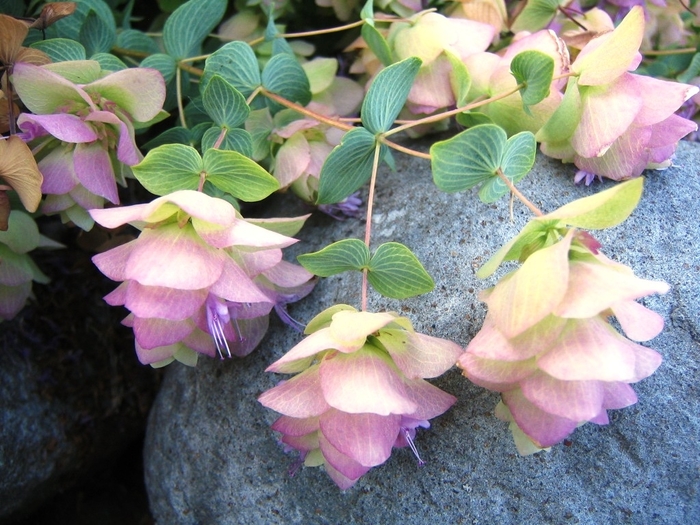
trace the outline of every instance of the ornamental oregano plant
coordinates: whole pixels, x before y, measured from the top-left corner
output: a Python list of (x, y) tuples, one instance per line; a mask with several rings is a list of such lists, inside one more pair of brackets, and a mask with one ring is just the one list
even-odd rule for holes
[[(33, 249), (62, 247), (39, 233), (35, 218), (57, 214), (67, 226), (86, 230), (131, 225), (139, 232), (135, 239), (93, 256), (96, 267), (119, 284), (104, 300), (127, 308), (139, 362), (159, 368), (175, 361), (194, 366), (200, 354), (222, 358), (249, 355), (265, 335), (271, 311), (306, 336), (266, 370), (291, 376), (260, 396), (259, 403), (281, 414), (272, 426), (286, 447), (297, 450), (306, 466), (322, 466), (339, 487), (346, 490), (371, 468), (386, 462), (394, 447), (410, 447), (422, 464), (416, 433), (457, 400), (426, 381), (457, 365), (469, 381), (502, 394), (495, 415), (509, 423), (519, 452), (526, 455), (557, 444), (583, 423), (608, 424), (607, 410), (623, 408), (637, 401), (630, 384), (649, 376), (661, 364), (659, 353), (636, 342), (652, 340), (663, 328), (663, 319), (635, 300), (669, 290), (665, 283), (646, 280), (608, 258), (590, 231), (613, 227), (629, 217), (642, 196), (643, 170), (669, 167), (679, 139), (697, 130), (700, 72), (698, 2), (597, 2), (555, 0), (439, 2), (369, 0), (358, 13), (353, 0), (332, 2), (338, 27), (314, 28), (318, 7), (310, 3), (201, 0), (157, 2), (163, 11), (149, 27), (133, 0), (90, 0), (50, 3), (11, 1), (0, 16), (0, 178), (0, 319), (12, 319), (32, 295), (32, 283), (49, 281), (30, 257)], [(430, 292), (436, 283), (409, 247), (393, 241), (371, 248), (372, 209), (380, 166), (403, 153), (430, 161), (435, 186), (448, 193), (477, 188), (480, 201), (505, 205), (502, 197), (514, 196), (532, 211), (533, 218), (477, 272), (479, 278), (493, 274), (504, 260), (521, 264), (479, 295), (489, 308), (482, 329), (466, 346), (416, 332), (410, 319), (391, 312), (368, 312), (369, 291), (399, 300)], [(289, 263), (282, 256), (308, 217), (246, 219), (247, 203), (258, 203), (276, 191), (287, 191), (339, 220), (367, 217), (364, 239), (345, 238)], [(621, 183), (555, 210), (540, 211), (515, 187), (532, 169), (538, 144), (542, 154), (577, 165), (576, 183), (605, 177)], [(350, 271), (362, 273), (360, 305), (318, 305), (319, 313), (305, 327), (290, 317), (286, 306), (309, 295), (318, 278)], [(399, 133), (413, 137), (450, 129), (454, 132), (423, 154), (395, 141)], [(304, 39), (330, 35), (330, 56), (322, 56)], [(156, 198), (134, 201), (138, 184)], [(357, 191), (369, 185), (366, 207)], [(306, 31), (287, 34), (285, 22)], [(610, 324), (614, 316), (624, 335)]]

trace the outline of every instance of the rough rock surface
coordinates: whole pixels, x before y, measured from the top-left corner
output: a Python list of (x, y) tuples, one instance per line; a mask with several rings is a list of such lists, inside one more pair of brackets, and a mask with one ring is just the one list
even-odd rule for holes
[[(256, 397), (285, 377), (264, 373), (264, 368), (297, 342), (300, 336), (276, 322), (259, 349), (245, 359), (222, 362), (203, 358), (195, 369), (171, 364), (150, 417), (145, 450), (146, 479), (152, 511), (159, 524), (496, 523), (671, 524), (700, 522), (700, 301), (698, 297), (700, 228), (696, 225), (700, 210), (700, 146), (682, 143), (673, 167), (663, 172), (648, 172), (642, 203), (624, 224), (596, 235), (608, 256), (631, 266), (640, 277), (669, 281), (671, 293), (646, 299), (644, 304), (663, 315), (667, 324), (662, 334), (648, 344), (662, 353), (665, 362), (653, 376), (634, 386), (640, 401), (629, 408), (610, 412), (609, 426), (584, 425), (551, 451), (525, 457), (518, 456), (506, 424), (493, 417), (498, 395), (472, 385), (454, 369), (433, 382), (459, 398), (455, 406), (418, 435), (416, 443), (428, 465), (418, 468), (409, 449), (396, 450), (386, 464), (371, 470), (351, 489), (342, 493), (321, 469), (305, 468), (292, 477), (287, 473), (295, 458), (285, 455), (268, 426), (277, 416), (257, 403)], [(386, 300), (371, 294), (370, 310), (393, 309), (411, 318), (417, 330), (467, 344), (477, 331), (486, 312), (476, 293), (496, 281), (477, 281), (475, 271), (530, 218), (528, 210), (516, 202), (511, 224), (507, 198), (487, 207), (472, 192), (450, 195), (440, 193), (432, 184), (427, 161), (400, 158), (397, 173), (381, 172), (375, 210), (373, 244), (394, 240), (410, 246), (437, 282), (435, 292), (403, 302)], [(535, 170), (518, 187), (546, 212), (575, 199), (611, 186), (611, 182), (580, 188), (572, 184), (573, 168), (539, 156)], [(290, 310), (303, 323), (334, 302), (359, 303), (359, 279), (346, 274), (321, 281), (310, 298)], [(322, 217), (313, 217), (300, 235), (299, 254), (349, 235), (362, 238), (364, 225), (361, 221), (335, 223)]]
[(133, 340), (129, 331), (118, 324), (123, 312), (108, 306), (101, 298), (115, 286), (100, 274), (90, 261), (88, 253), (77, 250), (62, 250), (38, 255), (37, 264), (54, 279), (48, 286), (34, 286), (35, 299), (12, 321), (3, 322), (0, 328), (0, 524), (11, 523), (34, 512), (49, 498), (85, 480), (98, 469), (106, 469), (117, 455), (142, 435), (148, 410), (158, 386), (158, 374), (139, 365), (133, 355)]

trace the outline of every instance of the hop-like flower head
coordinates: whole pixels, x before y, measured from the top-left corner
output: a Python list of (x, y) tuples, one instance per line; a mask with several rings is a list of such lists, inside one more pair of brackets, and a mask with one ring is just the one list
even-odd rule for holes
[(441, 374), (452, 366), (462, 351), (459, 346), (451, 342), (416, 333), (408, 320), (393, 313), (359, 312), (347, 305), (338, 305), (321, 313), (309, 323), (306, 332), (309, 336), (269, 367), (267, 371), (298, 374), (261, 395), (259, 401), (265, 406), (283, 414), (273, 425), (273, 429), (282, 433), (282, 443), (301, 452), (307, 466), (324, 465), (331, 478), (343, 489), (349, 488), (372, 467), (383, 463), (389, 458), (392, 448), (410, 446), (422, 464), (413, 440), (417, 426), (429, 427), (428, 420), (443, 413), (455, 402), (455, 398), (424, 380)]
[[(267, 328), (267, 315), (279, 301), (291, 302), (308, 294), (313, 286), (312, 276), (301, 268), (281, 260), (281, 248), (294, 244), (295, 240), (245, 221), (228, 202), (195, 191), (183, 190), (141, 205), (103, 210), (90, 210), (92, 217), (103, 226), (114, 228), (127, 222), (143, 230), (136, 240), (93, 257), (93, 261), (106, 276), (123, 283), (105, 298), (110, 305), (123, 305), (132, 312), (123, 322), (134, 329), (137, 353), (142, 363), (157, 366), (167, 364), (175, 359), (194, 365), (198, 353), (214, 356), (247, 355), (258, 345)], [(280, 299), (279, 290), (287, 290)]]
[[(482, 298), (490, 308), (481, 330), (470, 343), (458, 363), (467, 377), (476, 384), (501, 392), (504, 405), (497, 410), (497, 415), (516, 424), (512, 427), (520, 452), (526, 453), (555, 444), (565, 438), (579, 425), (588, 421), (600, 424), (608, 424), (607, 410), (625, 407), (636, 402), (636, 395), (629, 385), (650, 375), (660, 364), (661, 356), (653, 350), (635, 343), (619, 334), (609, 323), (608, 317), (615, 316), (628, 338), (638, 341), (646, 341), (656, 336), (663, 328), (663, 318), (635, 301), (652, 293), (664, 293), (669, 289), (666, 283), (640, 279), (628, 268), (605, 257), (591, 241), (591, 237), (571, 229), (561, 240), (530, 255), (519, 269), (507, 275), (494, 287), (483, 293)], [(530, 439), (530, 443), (523, 439), (522, 433)]]

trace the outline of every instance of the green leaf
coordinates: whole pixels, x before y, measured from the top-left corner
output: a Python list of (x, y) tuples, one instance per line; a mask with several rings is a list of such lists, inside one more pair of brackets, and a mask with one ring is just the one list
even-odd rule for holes
[(375, 147), (375, 136), (365, 129), (360, 127), (350, 131), (343, 136), (341, 143), (332, 150), (321, 169), (318, 194), (317, 204), (328, 204), (340, 202), (362, 186), (371, 176)]
[(204, 152), (203, 162), (206, 180), (223, 191), (230, 194), (239, 199), (248, 202), (255, 202), (264, 199), (279, 188), (279, 182), (258, 164), (237, 151), (209, 149)]
[(360, 15), (361, 19), (367, 24), (374, 27), (374, 13), (373, 8), (374, 0), (367, 0), (367, 1), (361, 10)]
[(457, 115), (456, 118), (457, 122), (461, 125), (468, 128), (474, 127), (483, 124), (494, 124), (493, 120), (487, 115), (483, 113), (479, 112), (470, 111), (466, 111)]
[(120, 71), (127, 68), (128, 66), (118, 58), (110, 53), (97, 53), (91, 56), (91, 60), (94, 60), (98, 62), (102, 71), (109, 71), (111, 72)]
[(163, 76), (167, 85), (175, 76), (177, 67), (177, 63), (175, 59), (169, 55), (157, 53), (145, 58), (139, 66), (147, 68), (152, 68), (158, 70)]
[(387, 297), (398, 299), (403, 299), (429, 292), (434, 288), (435, 284), (433, 280), (410, 249), (400, 243), (391, 242), (380, 245), (370, 259), (367, 278), (369, 282), (378, 292)]
[(437, 187), (443, 191), (451, 193), (465, 190), (488, 180), (495, 175), (500, 166), (506, 146), (507, 138), (505, 131), (493, 124), (483, 124), (467, 130), (446, 141), (436, 142), (431, 148), (431, 162), (434, 181)]
[[(238, 128), (226, 130), (225, 137), (217, 149), (236, 151), (250, 158), (253, 156), (253, 144), (251, 136), (246, 130)], [(212, 148), (222, 131), (222, 128), (218, 126), (213, 126), (207, 129), (201, 139), (202, 151)]]
[(224, 15), (228, 3), (227, 0), (190, 0), (176, 9), (167, 19), (163, 28), (163, 43), (168, 54), (172, 56), (177, 60), (194, 56), (201, 54), (201, 44), (207, 36), (216, 26)]
[(259, 161), (265, 159), (270, 153), (270, 148), (271, 142), (267, 139), (275, 125), (268, 108), (251, 111), (250, 115), (245, 124), (246, 130), (250, 133), (253, 144), (253, 152), (252, 159)]
[(114, 19), (110, 10), (108, 19), (102, 18), (95, 10), (90, 10), (81, 28), (79, 35), (79, 40), (85, 46), (86, 52), (90, 56), (99, 53), (106, 53), (111, 49), (116, 40), (116, 27)]
[(40, 234), (35, 221), (29, 214), (19, 210), (12, 210), (8, 218), (8, 229), (4, 231), (0, 231), (0, 245), (7, 245), (11, 251), (17, 254), (23, 254), (34, 250), (40, 243)]
[(568, 2), (568, 0), (529, 0), (512, 25), (510, 30), (514, 33), (521, 31), (527, 31), (534, 32), (542, 29), (549, 24), (554, 17), (557, 11), (559, 6)]
[(370, 260), (370, 255), (369, 250), (365, 243), (358, 239), (345, 239), (329, 245), (317, 252), (300, 255), (296, 259), (305, 269), (314, 274), (322, 277), (326, 277), (347, 271), (357, 270), (361, 271), (369, 266)]
[(393, 63), (393, 59), (390, 47), (385, 37), (375, 27), (366, 20), (366, 22), (362, 27), (361, 33), (362, 37), (367, 44), (369, 48), (379, 59), (384, 66), (388, 66)]
[[(303, 106), (309, 103), (311, 99), (311, 93), (309, 81), (304, 70), (293, 55), (282, 53), (274, 56), (268, 61), (263, 70), (262, 75), (262, 85), (269, 91), (283, 97), (289, 101), (296, 102)], [(273, 114), (284, 107), (268, 99), (268, 106)]]
[(153, 54), (160, 53), (160, 50), (154, 39), (148, 36), (141, 31), (131, 29), (127, 29), (120, 32), (117, 36), (116, 45), (121, 48)]
[[(116, 40), (116, 25), (112, 11), (109, 5), (102, 0), (77, 0), (76, 4), (76, 9), (74, 13), (55, 22), (50, 29), (57, 30), (57, 36), (68, 38), (72, 40), (80, 41), (88, 50), (88, 56), (96, 52), (109, 50), (109, 48), (100, 50), (91, 49), (81, 38), (81, 33), (84, 29), (85, 23), (91, 13), (99, 18), (110, 35), (111, 41), (110, 47)], [(94, 38), (95, 34), (89, 34), (88, 38)], [(89, 28), (87, 33), (92, 33), (93, 29)]]
[(700, 75), (700, 53), (695, 53), (687, 69), (681, 74), (677, 76), (677, 81), (684, 83), (689, 83), (694, 78)]
[(140, 163), (132, 167), (133, 174), (141, 184), (150, 192), (156, 195), (162, 196), (175, 191), (187, 189), (195, 191), (198, 187), (201, 173), (204, 169), (202, 158), (193, 147), (180, 144), (166, 144), (151, 150)]
[(261, 84), (261, 77), (257, 59), (253, 50), (246, 42), (234, 41), (225, 45), (206, 59), (204, 73), (201, 80), (200, 89), (206, 89), (207, 84), (214, 75), (219, 75), (239, 91), (247, 99)]
[(271, 231), (290, 237), (295, 236), (301, 229), (310, 215), (309, 214), (297, 217), (290, 217), (266, 219), (247, 218), (246, 221)]
[(557, 219), (569, 225), (589, 229), (600, 229), (612, 227), (624, 221), (636, 207), (641, 197), (643, 189), (643, 177), (638, 177), (591, 196), (576, 200), (542, 217), (542, 219)]
[(457, 108), (466, 105), (469, 91), (471, 87), (471, 77), (463, 61), (458, 56), (446, 49), (445, 53), (451, 63), (452, 69), (449, 75), (451, 87), (455, 97)]
[[(505, 150), (500, 163), (501, 172), (514, 184), (520, 181), (531, 170), (535, 160), (537, 145), (534, 136), (531, 132), (526, 131), (516, 134), (507, 141)], [(494, 202), (509, 193), (509, 189), (500, 177), (493, 177), (483, 185), (479, 193), (480, 199), (485, 203), (489, 203)]]
[(159, 135), (143, 145), (143, 149), (149, 150), (165, 144), (177, 143), (186, 145), (190, 144), (191, 135), (190, 130), (180, 126), (177, 127), (169, 128)]
[(373, 134), (382, 133), (388, 131), (404, 105), (422, 62), (417, 57), (411, 57), (385, 68), (375, 77), (368, 91), (362, 106), (361, 115), (363, 125)]
[(63, 38), (55, 38), (33, 43), (31, 47), (46, 53), (53, 62), (71, 61), (78, 60), (85, 60), (87, 57), (85, 49), (82, 44), (74, 40)]
[(248, 117), (250, 110), (243, 95), (219, 75), (215, 75), (210, 80), (203, 92), (202, 99), (205, 109), (208, 114), (218, 126), (231, 129), (240, 126)]
[(538, 51), (531, 50), (520, 53), (514, 57), (511, 63), (511, 72), (519, 84), (524, 84), (520, 91), (521, 96), (526, 110), (529, 114), (528, 106), (537, 104), (543, 100), (549, 95), (554, 69), (554, 61), (550, 56)]

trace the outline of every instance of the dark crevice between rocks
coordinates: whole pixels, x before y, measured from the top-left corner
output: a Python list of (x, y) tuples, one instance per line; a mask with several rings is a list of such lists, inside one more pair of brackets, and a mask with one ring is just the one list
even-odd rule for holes
[(0, 375), (4, 384), (0, 386), (0, 419), (3, 423), (2, 438), (3, 473), (0, 482), (0, 523), (18, 523), (25, 525), (36, 523), (70, 524), (93, 523), (152, 523), (148, 510), (143, 482), (141, 450), (147, 415), (160, 383), (161, 372), (140, 364), (135, 355), (132, 331), (119, 323), (127, 313), (125, 309), (109, 307), (102, 298), (117, 286), (98, 271), (90, 260), (95, 251), (86, 248), (86, 236), (73, 230), (62, 230), (50, 219), (43, 218), (42, 231), (66, 245), (68, 249), (33, 253), (35, 262), (53, 280), (47, 285), (33, 285), (34, 298), (14, 320), (0, 324)]

